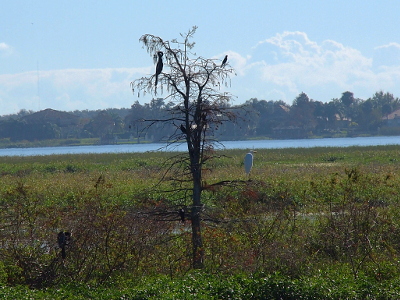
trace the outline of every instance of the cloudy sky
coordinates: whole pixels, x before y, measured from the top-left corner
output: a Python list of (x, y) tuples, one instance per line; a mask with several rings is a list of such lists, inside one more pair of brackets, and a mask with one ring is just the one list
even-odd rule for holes
[(283, 100), (290, 104), (299, 93), (304, 92), (312, 99), (325, 102), (341, 96), (344, 91), (352, 91), (357, 98), (367, 99), (380, 90), (391, 93), (400, 98), (400, 0), (365, 1), (359, 0), (267, 0), (243, 1), (187, 0), (156, 1), (116, 0), (112, 1), (86, 0), (14, 0), (2, 2), (0, 13), (0, 115), (16, 113), (22, 109), (37, 111), (48, 108), (67, 111), (88, 109), (127, 108), (137, 99), (142, 103), (150, 101), (151, 95), (138, 99), (130, 91), (130, 82), (139, 77), (153, 73), (154, 69), (152, 59), (139, 42), (140, 35), (147, 33), (157, 35), (167, 40), (179, 37), (179, 33), (187, 32), (193, 25), (199, 26), (194, 38), (196, 53), (204, 57), (222, 58), (228, 53), (230, 63), (236, 70), (237, 76), (233, 77), (230, 92), (236, 96), (234, 104), (239, 104), (251, 98), (270, 100)]

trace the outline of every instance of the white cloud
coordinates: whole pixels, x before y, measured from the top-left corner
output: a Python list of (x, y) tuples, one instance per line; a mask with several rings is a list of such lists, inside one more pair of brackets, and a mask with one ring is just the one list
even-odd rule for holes
[(0, 44), (0, 55), (4, 57), (7, 56), (11, 55), (13, 51), (12, 47), (9, 45), (3, 42), (1, 43)]
[(275, 46), (276, 60), (274, 64), (266, 64), (263, 70), (263, 78), (279, 85), (295, 86), (302, 84), (313, 86), (332, 82), (343, 86), (349, 77), (362, 76), (369, 69), (372, 63), (371, 59), (366, 58), (358, 51), (331, 40), (324, 41), (323, 43), (319, 44), (310, 40), (306, 34), (301, 32), (285, 32), (258, 44), (261, 45), (265, 43)]
[(376, 47), (375, 47), (374, 51), (373, 60), (374, 66), (377, 70), (382, 69), (382, 70), (386, 69), (386, 67), (396, 66), (400, 66), (400, 44), (396, 43), (389, 43), (389, 44)]
[[(358, 50), (333, 40), (318, 42), (309, 38), (306, 33), (297, 31), (279, 33), (260, 42), (246, 54), (230, 51), (222, 53), (214, 58), (221, 59), (228, 53), (229, 64), (235, 69), (238, 76), (232, 76), (232, 84), (228, 89), (241, 102), (255, 97), (268, 100), (283, 100), (289, 103), (302, 91), (315, 100), (328, 101), (341, 95), (346, 90), (352, 91), (356, 97), (366, 99), (379, 90), (389, 91), (399, 98), (400, 94), (400, 44), (392, 43), (374, 48), (374, 57), (367, 57)], [(13, 74), (0, 75), (0, 114), (16, 113), (21, 109), (36, 110), (50, 108), (66, 111), (80, 109), (99, 109), (113, 107), (129, 107), (137, 98), (130, 90), (130, 82), (135, 79), (153, 73), (154, 65), (144, 68), (67, 69), (61, 70), (35, 71)], [(142, 102), (151, 101), (151, 95), (138, 99)], [(0, 43), (0, 54), (7, 49), (7, 45)]]
[[(150, 68), (110, 68), (106, 69), (74, 69), (26, 72), (17, 74), (10, 74), (0, 75), (0, 110), (0, 114), (16, 113), (19, 109), (37, 110), (47, 108), (62, 110), (89, 109), (99, 109), (113, 107), (128, 107), (135, 101), (130, 88), (130, 82), (139, 76), (143, 76), (151, 72)], [(16, 112), (16, 103), (19, 108)]]
[(393, 48), (392, 47), (399, 49), (397, 50), (400, 50), (400, 44), (398, 43), (393, 42), (386, 45), (382, 45), (374, 48), (377, 49)]
[[(253, 65), (252, 71), (257, 72), (270, 89), (285, 90), (290, 99), (294, 99), (296, 93), (303, 91), (313, 93), (318, 100), (327, 101), (331, 98), (339, 96), (342, 91), (349, 90), (356, 93), (362, 91), (363, 95), (356, 96), (366, 96), (365, 92), (368, 91), (368, 96), (372, 95), (377, 90), (394, 87), (394, 82), (398, 82), (400, 69), (391, 64), (392, 68), (383, 68), (381, 63), (379, 72), (374, 71), (374, 60), (365, 56), (358, 50), (344, 45), (336, 41), (328, 40), (321, 42), (312, 41), (305, 32), (290, 32), (286, 31), (260, 42), (252, 48), (254, 61), (249, 62)], [(400, 45), (395, 43), (376, 48), (380, 51), (390, 49), (391, 53), (385, 57), (392, 59), (396, 55), (400, 55)]]

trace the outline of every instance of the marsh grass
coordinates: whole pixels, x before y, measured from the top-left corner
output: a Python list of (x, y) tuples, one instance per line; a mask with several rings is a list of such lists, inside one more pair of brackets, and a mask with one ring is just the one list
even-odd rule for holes
[[(243, 164), (244, 150), (218, 151), (219, 157), (204, 168), (204, 240), (206, 255), (206, 273), (228, 276), (222, 290), (212, 292), (222, 296), (230, 282), (240, 289), (245, 288), (229, 276), (245, 276), (249, 278), (255, 274), (278, 274), (281, 281), (319, 296), (316, 286), (317, 278), (324, 271), (326, 282), (350, 278), (354, 289), (360, 288), (359, 281), (366, 280), (375, 287), (385, 286), (399, 278), (400, 225), (399, 188), (400, 151), (398, 146), (289, 149), (259, 150), (255, 155), (250, 179), (245, 176)], [(190, 201), (184, 194), (166, 193), (171, 183), (159, 181), (165, 169), (163, 163), (177, 153), (137, 153), (131, 154), (97, 154), (18, 157), (0, 157), (0, 201), (1, 207), (0, 284), (12, 286), (21, 284), (39, 288), (73, 284), (105, 285), (112, 283), (118, 285), (167, 276), (168, 280), (183, 280), (190, 272), (190, 219), (184, 224), (179, 222), (178, 207), (189, 205)], [(63, 230), (73, 231), (74, 242), (68, 250), (66, 260), (61, 259), (56, 242), (57, 233)], [(220, 180), (230, 184), (212, 186)], [(304, 286), (311, 281), (314, 288)], [(341, 291), (348, 296), (351, 290)], [(337, 295), (327, 299), (340, 299)], [(323, 295), (329, 295), (327, 287)], [(262, 284), (253, 278), (255, 284)]]

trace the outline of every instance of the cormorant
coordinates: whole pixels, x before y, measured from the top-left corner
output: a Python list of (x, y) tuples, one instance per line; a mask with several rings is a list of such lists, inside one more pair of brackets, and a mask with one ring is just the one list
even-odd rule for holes
[(71, 233), (69, 232), (62, 232), (62, 231), (58, 233), (57, 240), (59, 248), (61, 248), (61, 255), (64, 260), (66, 257), (66, 251), (65, 247), (70, 244), (71, 238)]
[(61, 249), (61, 254), (63, 259), (67, 258), (66, 257), (65, 247), (66, 245), (66, 236), (64, 232), (59, 232), (57, 238), (58, 244)]
[(207, 114), (206, 113), (202, 113), (201, 117), (202, 119), (203, 125), (206, 125), (207, 123)]
[(187, 131), (183, 124), (180, 125), (180, 130), (181, 130), (183, 134), (187, 134)]
[(159, 51), (157, 53), (158, 57), (158, 61), (156, 66), (155, 81), (155, 86), (157, 86), (158, 80), (158, 75), (161, 74), (163, 67), (163, 62), (162, 60), (163, 52)]
[(181, 222), (184, 223), (185, 221), (185, 211), (182, 207), (178, 212), (181, 219)]
[(228, 55), (226, 55), (221, 64), (221, 68), (222, 67), (227, 63)]

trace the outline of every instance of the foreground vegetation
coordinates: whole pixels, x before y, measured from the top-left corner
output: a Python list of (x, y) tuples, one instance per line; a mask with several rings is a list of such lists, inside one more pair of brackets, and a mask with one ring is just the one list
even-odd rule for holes
[[(164, 192), (172, 186), (168, 181), (159, 182), (164, 170), (162, 163), (174, 153), (114, 154), (98, 154), (0, 158), (0, 215), (0, 296), (5, 299), (29, 298), (36, 299), (322, 299), (395, 299), (400, 297), (400, 227), (399, 186), (400, 150), (398, 146), (296, 149), (272, 149), (257, 151), (250, 180), (244, 175), (242, 150), (219, 151), (220, 157), (213, 161), (204, 174), (203, 234), (206, 257), (204, 270), (194, 272), (191, 268), (190, 220), (180, 221), (178, 210), (191, 202), (184, 194)], [(72, 231), (73, 240), (66, 250), (67, 258), (62, 260), (57, 243), (58, 231)]]

